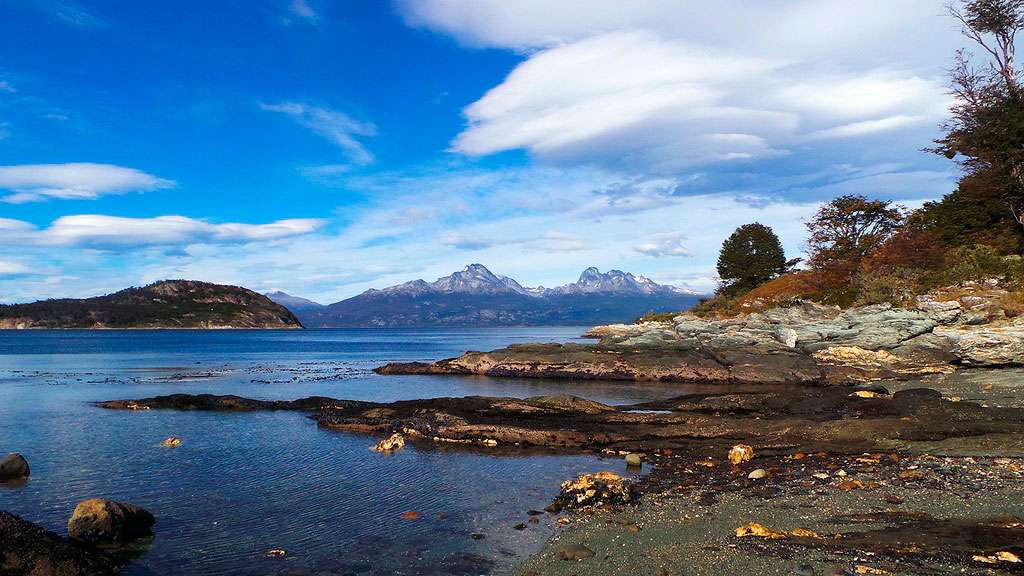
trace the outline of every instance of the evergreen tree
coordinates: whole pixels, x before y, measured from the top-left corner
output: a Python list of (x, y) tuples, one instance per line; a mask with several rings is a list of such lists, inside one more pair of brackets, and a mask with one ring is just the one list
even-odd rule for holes
[(735, 295), (752, 289), (776, 277), (786, 271), (787, 267), (784, 251), (778, 238), (771, 228), (758, 223), (742, 225), (734, 231), (723, 243), (717, 263), (717, 270), (722, 282), (721, 292), (728, 295)]

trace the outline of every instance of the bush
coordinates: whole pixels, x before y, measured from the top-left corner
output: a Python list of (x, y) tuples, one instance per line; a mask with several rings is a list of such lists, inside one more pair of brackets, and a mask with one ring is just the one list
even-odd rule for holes
[(886, 267), (862, 272), (857, 279), (855, 306), (887, 303), (896, 306), (907, 306), (913, 304), (915, 296), (921, 292), (921, 276), (919, 271), (909, 268), (890, 268)]
[(960, 247), (951, 252), (949, 258), (950, 264), (939, 277), (943, 284), (959, 284), (966, 281), (980, 281), (990, 278), (999, 278), (1004, 279), (1012, 273), (1010, 261), (1004, 259), (994, 247), (982, 245)]

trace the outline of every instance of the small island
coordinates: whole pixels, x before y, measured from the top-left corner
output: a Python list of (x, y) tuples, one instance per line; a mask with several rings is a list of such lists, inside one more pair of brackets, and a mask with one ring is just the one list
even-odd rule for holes
[(289, 329), (302, 328), (302, 325), (292, 312), (262, 295), (242, 287), (187, 280), (164, 280), (142, 287), (131, 287), (109, 295), (80, 299), (52, 299), (23, 304), (0, 305), (0, 329), (164, 329), (168, 328), (185, 329)]

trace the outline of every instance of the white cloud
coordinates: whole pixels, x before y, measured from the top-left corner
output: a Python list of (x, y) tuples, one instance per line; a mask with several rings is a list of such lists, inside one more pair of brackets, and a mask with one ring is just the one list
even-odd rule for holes
[(880, 119), (856, 122), (817, 131), (807, 135), (811, 139), (828, 139), (854, 137), (892, 130), (921, 123), (928, 118), (921, 116), (899, 115)]
[(33, 273), (33, 269), (25, 264), (19, 262), (0, 260), (0, 277), (7, 276), (19, 276)]
[(85, 29), (96, 28), (103, 28), (109, 25), (107, 21), (92, 13), (76, 1), (72, 0), (33, 0), (33, 3), (53, 17), (67, 24)]
[(265, 241), (307, 234), (319, 229), (325, 222), (317, 219), (287, 219), (264, 224), (248, 224), (232, 223), (216, 224), (181, 216), (162, 216), (151, 218), (130, 218), (101, 215), (73, 215), (58, 218), (47, 228), (39, 229), (29, 223), (16, 220), (0, 219), (0, 240), (10, 245), (88, 247), (126, 247)]
[(648, 256), (656, 257), (679, 256), (690, 256), (691, 254), (685, 244), (686, 238), (684, 234), (676, 232), (653, 235), (646, 241), (641, 244), (634, 247), (635, 251)]
[[(453, 141), (452, 150), (473, 156), (523, 148), (542, 161), (563, 164), (595, 164), (622, 170), (674, 173), (705, 164), (747, 164), (791, 155), (814, 141), (863, 138), (884, 132), (918, 130), (937, 125), (949, 102), (942, 77), (953, 49), (959, 41), (955, 29), (931, 0), (882, 1), (800, 0), (714, 5), (664, 0), (640, 0), (626, 4), (615, 0), (566, 0), (555, 3), (538, 0), (402, 0), (398, 7), (408, 23), (447, 33), (470, 45), (511, 48), (527, 57), (504, 80), (464, 110), (468, 125)], [(918, 145), (906, 152), (917, 155)]]
[(647, 32), (611, 32), (543, 50), (530, 56), (500, 84), (464, 110), (469, 126), (453, 141), (452, 149), (473, 156), (524, 148), (540, 159), (553, 162), (599, 163), (613, 167), (669, 173), (697, 165), (769, 159), (787, 155), (805, 139), (800, 130), (814, 127), (808, 139), (851, 138), (940, 119), (948, 99), (940, 83), (905, 73), (878, 71), (825, 77), (812, 83), (797, 81), (807, 70), (792, 62), (762, 57), (746, 57), (694, 46)]
[(674, 0), (635, 0), (625, 3), (620, 0), (515, 0), (398, 0), (399, 10), (409, 25), (429, 28), (453, 36), (468, 45), (507, 48), (528, 52), (624, 29), (646, 29), (665, 37), (685, 38), (694, 43), (722, 46), (746, 46), (752, 53), (817, 58), (853, 53), (865, 59), (881, 56), (901, 60), (924, 55), (934, 48), (945, 49), (956, 42), (957, 29), (950, 25), (941, 6), (930, 0), (859, 0), (770, 0), (754, 2), (703, 3)]
[(294, 15), (314, 24), (318, 23), (320, 18), (315, 9), (311, 6), (307, 0), (293, 0), (289, 6), (289, 11)]
[(311, 130), (336, 145), (344, 151), (350, 162), (357, 165), (366, 165), (373, 161), (373, 156), (356, 137), (361, 136), (372, 136), (376, 134), (376, 127), (372, 124), (355, 120), (342, 112), (298, 102), (286, 102), (278, 104), (260, 104), (261, 109), (285, 114), (301, 125)]
[(156, 177), (136, 169), (106, 164), (84, 163), (68, 163), (64, 164), (45, 164), (0, 166), (0, 188), (14, 192), (0, 199), (9, 203), (22, 203), (50, 199), (94, 199), (101, 195), (149, 191), (174, 187), (174, 181)]

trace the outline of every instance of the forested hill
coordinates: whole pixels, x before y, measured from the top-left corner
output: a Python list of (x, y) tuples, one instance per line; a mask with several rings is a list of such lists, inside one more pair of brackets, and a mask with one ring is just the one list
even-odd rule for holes
[(302, 328), (301, 323), (289, 310), (260, 294), (241, 287), (184, 280), (165, 280), (142, 287), (133, 287), (108, 295), (82, 299), (53, 299), (24, 304), (0, 305), (0, 328), (8, 329), (23, 328)]

